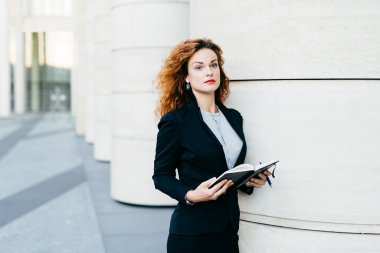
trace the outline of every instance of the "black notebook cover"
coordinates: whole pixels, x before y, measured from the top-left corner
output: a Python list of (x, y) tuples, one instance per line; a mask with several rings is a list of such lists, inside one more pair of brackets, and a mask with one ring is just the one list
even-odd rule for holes
[(269, 162), (260, 164), (256, 166), (254, 166), (250, 164), (242, 164), (231, 169), (225, 172), (220, 176), (218, 177), (214, 183), (209, 186), (209, 188), (211, 188), (221, 181), (225, 179), (232, 180), (234, 183), (234, 188), (237, 188), (241, 186), (247, 182), (250, 178), (254, 177), (258, 177), (258, 174), (263, 172), (271, 168), (277, 164), (280, 161), (277, 160)]

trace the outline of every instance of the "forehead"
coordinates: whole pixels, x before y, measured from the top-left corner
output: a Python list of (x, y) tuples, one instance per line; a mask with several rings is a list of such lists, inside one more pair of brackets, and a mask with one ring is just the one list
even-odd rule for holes
[(208, 48), (203, 48), (192, 54), (194, 55), (190, 58), (189, 63), (197, 62), (201, 62), (205, 63), (210, 62), (216, 59), (217, 59), (217, 57), (216, 53), (212, 50)]

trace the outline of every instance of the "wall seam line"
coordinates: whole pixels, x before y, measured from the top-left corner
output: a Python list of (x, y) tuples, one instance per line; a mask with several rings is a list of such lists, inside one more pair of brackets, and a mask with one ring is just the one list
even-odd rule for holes
[(160, 1), (148, 0), (146, 1), (138, 1), (124, 2), (117, 4), (111, 6), (111, 10), (113, 10), (121, 7), (135, 5), (153, 4), (161, 4), (165, 3), (180, 4), (184, 4), (188, 5), (189, 4), (188, 2), (180, 1), (172, 1), (168, 0)]

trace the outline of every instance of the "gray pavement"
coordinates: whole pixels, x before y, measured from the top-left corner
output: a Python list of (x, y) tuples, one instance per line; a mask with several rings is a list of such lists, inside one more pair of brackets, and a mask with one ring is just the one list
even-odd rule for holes
[(110, 198), (110, 164), (93, 160), (93, 146), (85, 142), (82, 138), (75, 135), (73, 118), (67, 113), (49, 113), (47, 114), (30, 114), (0, 120), (0, 253), (21, 253), (25, 252), (32, 253), (78, 252), (95, 253), (116, 253), (120, 252), (137, 253), (151, 252), (156, 253), (166, 252), (166, 241), (172, 208), (158, 208), (127, 205), (115, 201)]

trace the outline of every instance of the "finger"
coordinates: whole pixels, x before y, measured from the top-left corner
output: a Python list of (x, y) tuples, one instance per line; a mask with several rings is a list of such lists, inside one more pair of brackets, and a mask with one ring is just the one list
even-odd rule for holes
[(216, 179), (216, 177), (212, 177), (214, 178), (211, 178), (201, 183), (202, 186), (209, 187)]
[(249, 181), (252, 183), (261, 184), (265, 184), (266, 180), (266, 177), (265, 179), (251, 178)]
[(250, 187), (255, 187), (260, 188), (264, 186), (262, 184), (258, 184), (251, 181), (249, 181), (248, 183), (247, 181), (247, 186)]
[(257, 188), (262, 188), (263, 186), (263, 184), (259, 184), (253, 183), (253, 186)]
[(225, 179), (220, 182), (216, 184), (216, 185), (211, 188), (210, 187), (211, 194), (213, 194), (218, 191), (221, 187), (227, 183), (228, 181), (229, 180)]
[(204, 182), (205, 183), (210, 183), (210, 184), (214, 182), (216, 179), (216, 177), (213, 177)]
[(224, 194), (231, 185), (233, 184), (231, 180), (228, 181), (228, 182), (223, 185), (223, 187), (221, 187), (216, 193), (215, 191), (214, 197), (217, 198), (222, 194)]
[(271, 176), (271, 173), (269, 171), (265, 171), (264, 173), (267, 177)]
[(262, 173), (258, 173), (260, 174), (258, 175), (261, 179), (266, 180), (266, 176)]
[(261, 185), (261, 186), (265, 184), (266, 182), (266, 180), (258, 179), (254, 179), (250, 181), (252, 183), (257, 185)]

